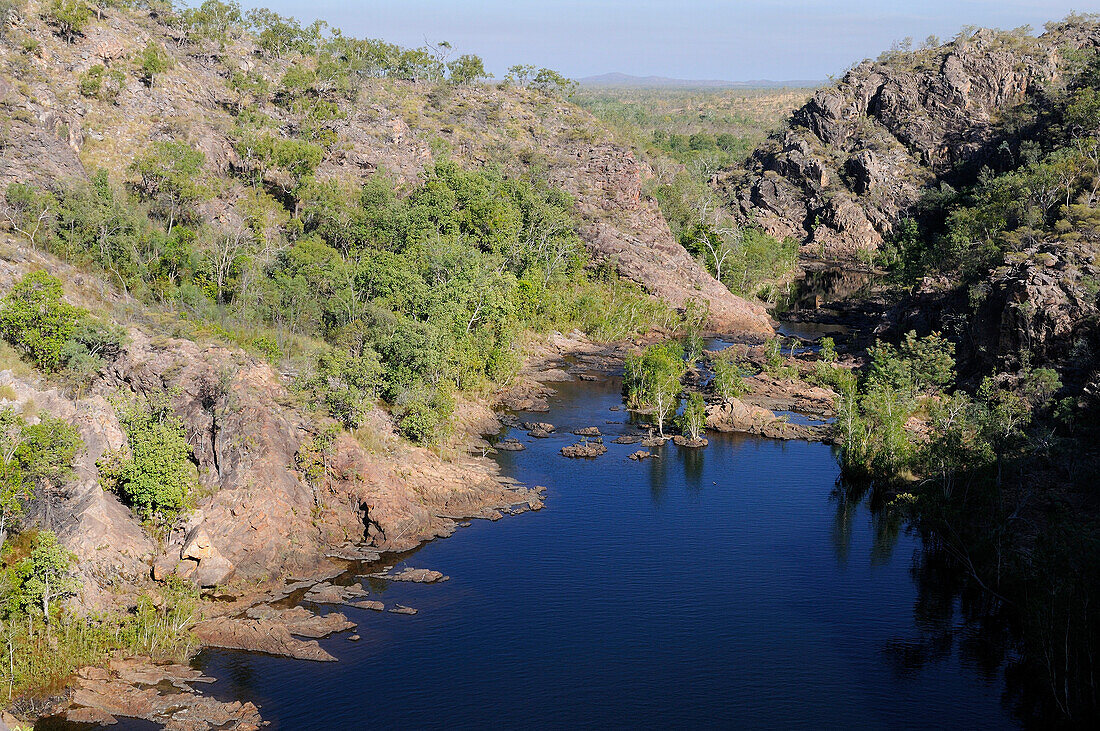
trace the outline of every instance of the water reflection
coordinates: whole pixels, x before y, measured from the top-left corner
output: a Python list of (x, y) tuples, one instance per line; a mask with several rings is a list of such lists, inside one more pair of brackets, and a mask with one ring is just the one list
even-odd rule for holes
[[(1019, 699), (1033, 696), (1034, 679), (1015, 669), (1019, 661), (1005, 604), (971, 579), (947, 546), (932, 535), (924, 535), (913, 551), (910, 572), (917, 590), (913, 611), (914, 632), (893, 637), (884, 644), (883, 650), (897, 678), (914, 678), (932, 665), (945, 664), (957, 655), (960, 665), (979, 675), (988, 684), (1005, 683), (1003, 702), (1023, 716), (1024, 702)], [(839, 480), (829, 498), (835, 508), (831, 537), (837, 564), (845, 567), (850, 560), (857, 516), (869, 515), (873, 538), (869, 552), (870, 564), (884, 566), (892, 561), (901, 536), (916, 530), (892, 501), (893, 491), (876, 488), (873, 482)]]

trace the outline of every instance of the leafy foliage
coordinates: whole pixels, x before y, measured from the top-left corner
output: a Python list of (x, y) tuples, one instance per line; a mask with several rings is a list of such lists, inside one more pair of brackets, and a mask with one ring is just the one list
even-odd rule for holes
[(35, 424), (29, 424), (11, 409), (0, 410), (0, 546), (16, 526), (16, 522), (22, 514), (24, 504), (38, 494), (43, 494), (59, 487), (70, 474), (73, 461), (84, 445), (75, 427), (65, 421), (43, 414)]
[(633, 354), (628, 357), (625, 365), (624, 384), (628, 405), (636, 409), (647, 409), (658, 428), (660, 435), (664, 436), (664, 425), (676, 412), (680, 404), (681, 380), (686, 370), (682, 345), (674, 341), (650, 345), (640, 354)]
[(22, 277), (0, 301), (0, 334), (23, 353), (38, 367), (47, 372), (55, 372), (66, 367), (83, 376), (95, 375), (102, 367), (106, 358), (113, 358), (120, 351), (122, 336), (119, 331), (102, 325), (84, 310), (63, 301), (61, 281), (41, 270)]
[(191, 449), (182, 420), (172, 412), (169, 394), (160, 394), (150, 398), (117, 405), (120, 421), (127, 435), (129, 454), (113, 453), (104, 456), (98, 464), (101, 478), (106, 486), (115, 491), (145, 520), (165, 521), (185, 506), (196, 483), (196, 478)]

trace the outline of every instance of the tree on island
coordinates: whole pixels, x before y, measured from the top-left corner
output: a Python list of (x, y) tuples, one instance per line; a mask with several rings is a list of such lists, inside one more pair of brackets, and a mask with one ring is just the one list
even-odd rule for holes
[(627, 359), (624, 383), (630, 405), (634, 408), (648, 409), (657, 426), (660, 436), (664, 438), (664, 425), (677, 411), (681, 389), (681, 379), (686, 370), (682, 346), (676, 342), (652, 344), (639, 355), (632, 355)]

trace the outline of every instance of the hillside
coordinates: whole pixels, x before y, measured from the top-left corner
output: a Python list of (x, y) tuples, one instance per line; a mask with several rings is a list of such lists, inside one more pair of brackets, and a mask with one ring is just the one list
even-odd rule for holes
[[(84, 177), (102, 167), (121, 183), (129, 165), (152, 141), (181, 140), (205, 154), (204, 173), (227, 182), (202, 210), (205, 218), (231, 224), (242, 219), (240, 204), (247, 191), (239, 176), (251, 163), (241, 159), (242, 112), (263, 115), (262, 126), (280, 139), (294, 139), (310, 124), (324, 130), (326, 150), (316, 166), (316, 178), (352, 184), (383, 170), (400, 187), (413, 184), (440, 154), (468, 165), (503, 164), (516, 174), (532, 167), (574, 197), (582, 235), (595, 257), (612, 261), (626, 276), (677, 307), (698, 296), (709, 300), (715, 329), (769, 329), (762, 311), (725, 292), (674, 243), (653, 202), (640, 195), (642, 184), (652, 173), (627, 150), (615, 145), (594, 119), (554, 96), (518, 87), (444, 86), (431, 82), (378, 79), (359, 69), (339, 71), (341, 78), (304, 80), (305, 88), (284, 89), (286, 59), (262, 50), (246, 35), (210, 41), (200, 33), (189, 39), (173, 26), (172, 15), (108, 11), (102, 20), (93, 18), (71, 44), (54, 32), (42, 11), (49, 3), (27, 2), (9, 36), (26, 36), (33, 50), (9, 48), (5, 55), (0, 100), (11, 110), (1, 180), (35, 184)], [(151, 44), (161, 50), (166, 68), (151, 85), (134, 62)], [(80, 93), (94, 67), (103, 78), (95, 95)], [(285, 171), (267, 170), (264, 184), (276, 188), (285, 181)], [(306, 110), (305, 99), (324, 98), (323, 120), (316, 107)]]
[[(20, 616), (5, 680), (14, 691), (40, 691), (110, 649), (177, 660), (191, 649), (188, 621), (164, 630), (168, 615), (195, 599), (189, 586), (239, 597), (266, 581), (332, 569), (328, 557), (367, 558), (452, 533), (462, 519), (542, 507), (538, 493), (501, 478), (485, 436), (501, 430), (492, 408), (506, 402), (539, 409), (541, 370), (582, 372), (606, 343), (687, 327), (761, 335), (773, 333), (765, 308), (732, 294), (675, 240), (655, 201), (641, 190), (652, 172), (592, 116), (565, 100), (556, 81), (486, 85), (469, 55), (447, 62), (432, 49), (405, 49), (214, 1), (189, 10), (168, 3), (0, 2), (0, 369), (3, 471), (1, 495), (5, 620)], [(98, 655), (76, 642), (51, 652), (51, 606), (71, 596), (104, 619), (90, 628)], [(56, 560), (55, 592), (34, 582)], [(149, 646), (133, 624), (161, 621)], [(195, 614), (222, 611), (207, 600)]]

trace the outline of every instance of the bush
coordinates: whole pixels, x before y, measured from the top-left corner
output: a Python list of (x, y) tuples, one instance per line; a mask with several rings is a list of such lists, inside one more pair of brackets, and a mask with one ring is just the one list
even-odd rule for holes
[(634, 408), (647, 409), (658, 428), (660, 435), (664, 436), (664, 423), (676, 413), (680, 401), (681, 379), (686, 369), (682, 346), (675, 342), (652, 344), (640, 354), (632, 354), (627, 358), (624, 377), (624, 385), (629, 405)]
[(705, 403), (702, 395), (692, 392), (688, 397), (682, 413), (678, 418), (678, 425), (682, 434), (693, 440), (698, 440), (702, 433), (706, 422)]
[(65, 350), (86, 315), (81, 309), (69, 304), (62, 299), (63, 291), (61, 281), (41, 270), (23, 276), (0, 301), (0, 328), (5, 339), (22, 351), (41, 369), (47, 371), (56, 371), (65, 364)]
[(129, 454), (109, 453), (99, 461), (100, 476), (106, 487), (118, 493), (126, 503), (134, 509), (143, 520), (165, 522), (185, 506), (193, 488), (197, 484), (191, 449), (182, 420), (172, 413), (169, 394), (160, 394), (147, 399), (116, 405), (120, 421), (127, 435)]
[(40, 531), (34, 536), (29, 556), (17, 565), (13, 573), (15, 581), (9, 595), (9, 601), (25, 612), (41, 611), (44, 619), (47, 623), (51, 620), (58, 601), (75, 594), (81, 589), (81, 583), (70, 570), (77, 557), (61, 545), (53, 531)]
[(62, 420), (44, 414), (36, 424), (28, 425), (23, 418), (10, 409), (4, 409), (0, 414), (0, 546), (15, 526), (16, 521), (22, 515), (24, 503), (38, 494), (47, 493), (59, 486), (69, 476), (74, 458), (83, 448), (83, 443), (76, 428)]
[(723, 398), (739, 398), (749, 392), (748, 385), (745, 380), (743, 367), (734, 357), (720, 354), (712, 360), (712, 368), (714, 375), (712, 382), (715, 392)]
[(173, 65), (173, 60), (160, 45), (154, 42), (150, 42), (143, 49), (137, 60), (142, 80), (149, 87), (153, 87), (156, 76), (169, 70)]
[(74, 42), (76, 37), (82, 35), (92, 15), (91, 10), (83, 0), (53, 0), (44, 12), (44, 17), (49, 24), (54, 27), (58, 34), (70, 43)]
[(917, 338), (915, 331), (910, 331), (899, 346), (881, 343), (868, 349), (873, 361), (869, 373), (869, 380), (878, 386), (904, 391), (913, 396), (942, 389), (954, 381), (955, 373), (954, 344), (933, 333), (923, 338)]

